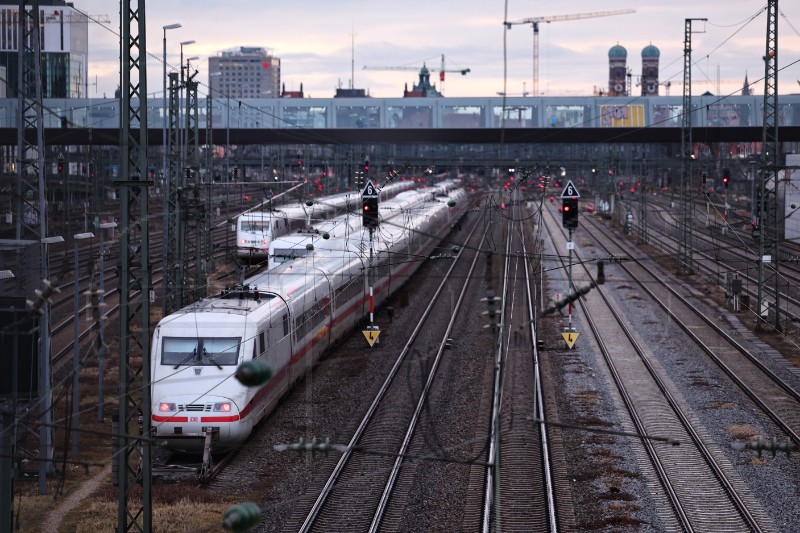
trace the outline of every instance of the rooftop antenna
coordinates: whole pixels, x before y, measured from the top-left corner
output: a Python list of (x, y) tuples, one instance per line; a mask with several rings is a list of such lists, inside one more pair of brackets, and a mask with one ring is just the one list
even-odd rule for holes
[(354, 22), (352, 23), (351, 42), (351, 70), (350, 89), (354, 89), (355, 85), (354, 76), (354, 38), (355, 34), (354, 29)]

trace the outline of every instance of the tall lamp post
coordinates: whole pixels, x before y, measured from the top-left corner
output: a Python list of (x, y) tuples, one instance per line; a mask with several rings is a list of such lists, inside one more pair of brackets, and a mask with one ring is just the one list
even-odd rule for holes
[[(230, 248), (229, 238), (231, 231), (229, 224), (229, 189), (231, 185), (230, 152), (230, 95), (229, 91), (225, 91), (226, 101), (226, 142), (224, 154), (225, 154), (225, 165), (226, 177), (224, 181), (226, 197), (226, 249)], [(211, 82), (211, 77), (219, 77), (218, 85), (222, 87), (222, 72), (209, 73), (209, 86), (215, 86)], [(217, 89), (218, 94), (221, 91)]]
[[(163, 190), (162, 206), (164, 219), (163, 226), (163, 255), (166, 265), (166, 258), (168, 257), (169, 235), (169, 225), (168, 221), (169, 211), (169, 180), (167, 164), (167, 128), (169, 109), (167, 90), (167, 69), (166, 34), (167, 30), (177, 29), (183, 26), (179, 23), (176, 23), (163, 26), (163, 94), (162, 107), (163, 111), (162, 138), (162, 182), (161, 186)], [(99, 417), (103, 416), (103, 402), (102, 397), (99, 400)], [(164, 296), (164, 302), (166, 302), (166, 294)], [(166, 303), (164, 303), (164, 311), (166, 308)], [(99, 421), (104, 421), (101, 417)], [(164, 290), (167, 290), (166, 285)], [(101, 237), (103, 233), (101, 230)]]
[[(48, 300), (45, 298), (40, 301), (41, 305), (41, 317), (39, 322), (40, 338), (39, 342), (42, 347), (38, 354), (38, 363), (39, 367), (38, 378), (38, 392), (40, 400), (39, 459), (39, 494), (46, 494), (46, 474), (54, 472), (53, 456), (54, 452), (53, 448), (52, 383), (52, 378), (50, 352), (50, 312)], [(49, 260), (49, 244), (64, 242), (64, 238), (61, 235), (41, 238), (45, 259), (45, 265)]]
[[(162, 178), (165, 187), (167, 176), (167, 117), (168, 113), (167, 92), (167, 58), (166, 45), (167, 47), (166, 34), (167, 30), (177, 29), (183, 26), (179, 23), (175, 23), (163, 26), (163, 79), (162, 108), (163, 112), (162, 139)], [(166, 194), (164, 195), (166, 208)]]
[(73, 236), (74, 242), (74, 273), (73, 277), (74, 293), (74, 312), (75, 316), (74, 321), (73, 368), (72, 412), (72, 452), (73, 456), (77, 457), (79, 448), (78, 445), (79, 389), (79, 366), (80, 362), (79, 351), (79, 297), (78, 288), (79, 282), (78, 241), (88, 239), (94, 238), (94, 234), (90, 232), (76, 234)]

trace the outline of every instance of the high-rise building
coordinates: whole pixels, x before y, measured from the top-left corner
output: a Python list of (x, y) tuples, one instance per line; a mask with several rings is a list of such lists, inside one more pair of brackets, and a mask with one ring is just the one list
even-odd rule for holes
[[(41, 28), (41, 66), (43, 98), (83, 98), (87, 96), (88, 80), (88, 18), (84, 15), (62, 0), (39, 0)], [(16, 99), (19, 68), (19, 34), (18, 3), (9, 4), (0, 5), (0, 67), (5, 68), (5, 75), (0, 82), (5, 88), (7, 97)]]
[(280, 94), (280, 58), (273, 56), (271, 51), (258, 47), (239, 47), (239, 48), (223, 51), (219, 55), (209, 58), (209, 85), (214, 96), (218, 97), (223, 96), (234, 98), (278, 98)]

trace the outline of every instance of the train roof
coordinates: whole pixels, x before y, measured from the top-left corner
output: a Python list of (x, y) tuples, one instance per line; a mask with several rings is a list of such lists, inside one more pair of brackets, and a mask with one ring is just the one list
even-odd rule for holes
[[(225, 322), (225, 315), (231, 316), (231, 321), (239, 321), (240, 316), (252, 314), (259, 309), (271, 305), (272, 301), (277, 296), (256, 291), (252, 288), (238, 286), (197, 301), (167, 316), (159, 322), (159, 326), (166, 326), (173, 322), (177, 322), (185, 326), (188, 321), (196, 321), (203, 324)], [(207, 318), (197, 318), (203, 316)]]

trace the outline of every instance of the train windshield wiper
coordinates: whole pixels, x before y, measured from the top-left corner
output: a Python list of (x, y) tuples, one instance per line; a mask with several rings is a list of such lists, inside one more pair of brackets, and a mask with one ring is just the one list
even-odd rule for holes
[(222, 369), (222, 366), (214, 359), (213, 355), (208, 352), (204, 347), (203, 349), (203, 359), (207, 359), (211, 361), (213, 363), (220, 369)]
[(180, 366), (186, 363), (190, 360), (195, 358), (197, 352), (196, 348), (197, 347), (193, 348), (192, 352), (187, 354), (188, 355), (181, 360), (181, 361), (176, 364), (175, 363), (174, 369), (178, 369), (179, 367)]

